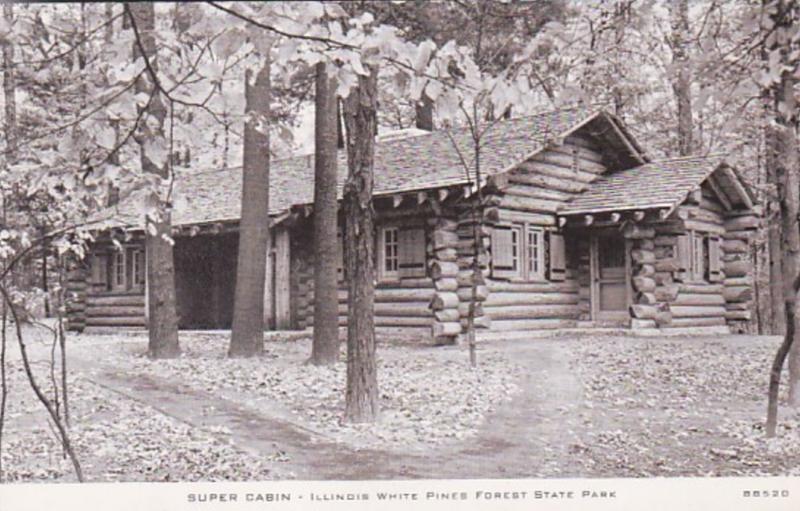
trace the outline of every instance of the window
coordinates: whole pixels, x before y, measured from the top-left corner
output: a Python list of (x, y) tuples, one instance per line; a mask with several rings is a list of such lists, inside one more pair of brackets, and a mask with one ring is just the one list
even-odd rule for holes
[(122, 290), (126, 288), (126, 252), (121, 250), (120, 251), (114, 252), (112, 256), (111, 288), (114, 290)]
[(131, 287), (140, 288), (144, 286), (145, 282), (146, 267), (144, 250), (136, 249), (132, 249), (128, 251), (128, 257), (131, 262), (131, 269), (129, 281), (131, 283)]
[(399, 254), (398, 231), (398, 227), (385, 227), (381, 231), (379, 250), (379, 276), (382, 280), (399, 278)]
[(678, 237), (676, 249), (679, 269), (675, 277), (682, 281), (693, 281), (697, 282), (708, 281), (716, 282), (722, 278), (719, 242), (719, 237), (710, 235), (704, 232), (691, 231)]
[(537, 280), (544, 279), (545, 275), (544, 252), (544, 232), (541, 228), (528, 227), (526, 243), (527, 255), (527, 276), (529, 280)]
[(690, 232), (692, 252), (692, 257), (690, 271), (692, 280), (699, 281), (705, 280), (706, 270), (706, 238), (702, 233), (694, 232)]

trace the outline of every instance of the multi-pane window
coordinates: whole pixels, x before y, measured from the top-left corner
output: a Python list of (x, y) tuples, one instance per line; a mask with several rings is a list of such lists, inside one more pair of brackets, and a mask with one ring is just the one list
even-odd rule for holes
[(492, 236), (492, 269), (494, 277), (535, 281), (545, 279), (546, 271), (545, 231), (541, 227), (513, 224), (495, 226)]
[(526, 247), (527, 265), (527, 276), (529, 280), (540, 279), (544, 279), (545, 275), (544, 252), (544, 230), (537, 228), (529, 227), (527, 231)]
[(398, 227), (388, 227), (382, 229), (381, 243), (379, 249), (380, 260), (379, 271), (379, 276), (384, 279), (391, 278), (399, 278), (399, 252), (398, 231)]
[(112, 289), (117, 290), (121, 290), (126, 288), (126, 254), (124, 250), (113, 252), (112, 259)]

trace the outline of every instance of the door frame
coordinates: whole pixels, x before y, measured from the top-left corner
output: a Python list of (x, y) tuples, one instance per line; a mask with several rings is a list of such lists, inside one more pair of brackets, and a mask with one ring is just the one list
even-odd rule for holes
[(598, 241), (600, 237), (608, 237), (609, 233), (592, 233), (590, 236), (590, 293), (591, 315), (592, 320), (596, 325), (601, 324), (605, 324), (618, 325), (622, 322), (625, 326), (629, 326), (630, 315), (629, 308), (632, 303), (633, 294), (631, 274), (632, 268), (631, 253), (631, 241), (624, 238), (620, 235), (619, 239), (624, 242), (625, 264), (625, 291), (626, 309), (623, 311), (610, 311), (602, 312), (599, 308), (600, 287), (599, 276), (599, 262)]

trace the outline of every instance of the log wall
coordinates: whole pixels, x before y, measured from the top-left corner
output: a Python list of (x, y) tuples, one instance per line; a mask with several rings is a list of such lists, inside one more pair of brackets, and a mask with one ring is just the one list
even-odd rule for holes
[[(449, 324), (446, 330), (433, 327), (438, 323), (452, 323), (452, 321), (441, 321), (435, 317), (432, 308), (437, 292), (434, 281), (429, 275), (437, 271), (439, 286), (453, 286), (446, 282), (450, 269), (438, 264), (444, 260), (431, 258), (435, 253), (431, 240), (435, 229), (435, 222), (425, 230), (428, 241), (428, 277), (402, 277), (396, 280), (376, 283), (374, 324), (379, 333), (408, 338), (430, 340), (435, 331), (441, 333), (440, 340), (457, 333), (450, 333), (453, 329)], [(297, 328), (313, 328), (314, 310), (314, 293), (313, 238), (310, 222), (297, 225), (292, 232), (292, 274), (293, 317)], [(420, 210), (402, 209), (390, 212), (379, 212), (376, 224), (377, 229), (389, 222), (410, 222), (427, 226), (426, 215), (420, 215)], [(339, 327), (347, 326), (347, 282), (341, 278), (338, 293)], [(443, 320), (454, 318), (453, 312), (439, 314)], [(450, 302), (440, 306), (439, 312), (450, 309)], [(457, 305), (451, 311), (457, 311)]]
[(726, 322), (733, 332), (751, 332), (752, 311), (754, 306), (754, 294), (753, 289), (754, 271), (749, 248), (753, 237), (760, 224), (759, 218), (755, 214), (748, 213), (744, 214), (727, 214), (724, 223), (726, 229), (721, 246), (723, 270), (725, 274), (723, 292)]

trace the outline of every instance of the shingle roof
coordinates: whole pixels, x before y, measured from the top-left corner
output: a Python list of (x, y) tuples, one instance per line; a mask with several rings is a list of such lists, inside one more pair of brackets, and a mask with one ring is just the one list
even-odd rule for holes
[[(471, 168), (473, 155), (472, 140), (467, 128), (446, 131), (442, 130), (423, 135), (376, 143), (374, 192), (376, 196), (470, 183), (460, 158), (459, 150)], [(550, 140), (561, 137), (599, 114), (597, 110), (585, 108), (571, 108), (496, 122), (482, 137), (481, 156), (481, 168), (485, 176), (501, 173), (544, 147)], [(239, 219), (241, 202), (241, 167), (201, 172), (179, 171), (175, 181), (173, 225), (195, 224)], [(313, 155), (271, 161), (270, 179), (270, 214), (279, 214), (293, 205), (309, 204), (313, 202)], [(115, 218), (129, 225), (140, 224), (132, 206), (120, 206)], [(339, 151), (339, 195), (347, 173), (346, 153)]]
[(592, 182), (584, 192), (562, 207), (558, 213), (562, 215), (600, 213), (600, 212), (667, 207), (671, 208), (682, 202), (690, 191), (696, 188), (712, 174), (724, 160), (720, 155), (685, 157), (648, 163), (640, 166), (607, 174)]

